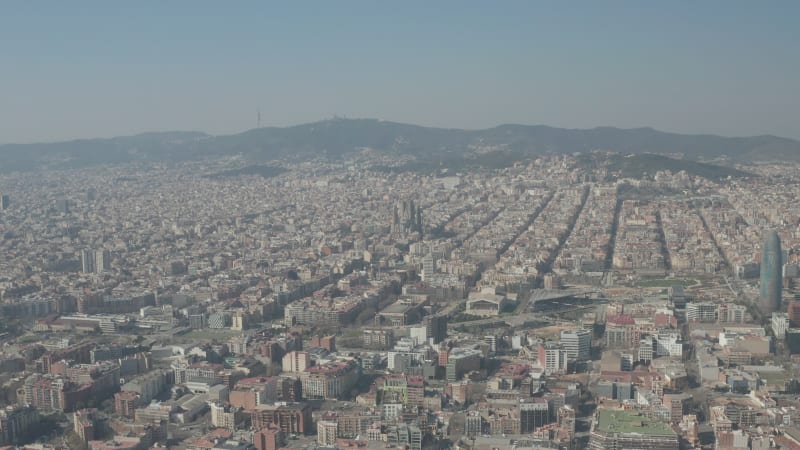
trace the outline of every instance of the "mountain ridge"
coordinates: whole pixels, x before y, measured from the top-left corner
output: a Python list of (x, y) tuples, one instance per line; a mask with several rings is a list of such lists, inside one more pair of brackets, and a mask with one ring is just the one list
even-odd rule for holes
[(46, 168), (77, 168), (100, 164), (139, 161), (184, 161), (231, 155), (241, 155), (254, 162), (279, 159), (339, 158), (364, 148), (427, 160), (442, 158), (450, 159), (494, 151), (503, 151), (523, 158), (544, 155), (582, 153), (599, 150), (633, 154), (648, 153), (681, 157), (688, 160), (709, 161), (723, 159), (747, 163), (762, 161), (800, 161), (800, 141), (769, 135), (745, 137), (725, 137), (709, 134), (684, 134), (665, 132), (649, 127), (627, 129), (607, 126), (584, 129), (569, 129), (542, 125), (502, 124), (495, 127), (475, 130), (431, 127), (374, 119), (348, 119), (336, 118), (292, 126), (255, 128), (238, 133), (217, 136), (195, 131), (151, 132), (108, 138), (84, 139), (45, 143), (0, 145), (0, 172)]

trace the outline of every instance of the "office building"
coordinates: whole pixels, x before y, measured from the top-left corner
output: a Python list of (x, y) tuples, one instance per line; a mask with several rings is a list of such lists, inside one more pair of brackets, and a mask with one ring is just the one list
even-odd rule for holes
[(189, 327), (192, 329), (202, 329), (206, 327), (207, 323), (205, 314), (200, 313), (198, 314), (192, 314), (188, 316), (189, 322)]
[(520, 409), (519, 413), (520, 423), (520, 433), (526, 434), (531, 433), (550, 422), (549, 411), (549, 407), (547, 401), (543, 398), (534, 398), (532, 401), (520, 403)]
[(0, 409), (0, 445), (4, 445), (19, 444), (26, 441), (32, 437), (38, 435), (36, 428), (40, 423), (40, 418), (38, 410), (32, 406), (9, 406), (4, 409)]
[(722, 323), (745, 323), (749, 318), (747, 314), (747, 307), (744, 305), (729, 303), (723, 303), (718, 305), (718, 321)]
[(422, 266), (421, 277), (422, 281), (430, 281), (432, 277), (435, 272), (435, 262), (433, 257), (430, 253), (424, 257), (423, 256), (422, 262)]
[(673, 305), (674, 307), (679, 309), (685, 307), (687, 302), (687, 297), (685, 293), (683, 285), (673, 285), (668, 290), (668, 296), (669, 300)]
[(711, 302), (691, 302), (686, 305), (686, 316), (688, 322), (698, 322), (711, 323), (717, 321), (718, 305)]
[(101, 249), (96, 251), (94, 255), (94, 267), (95, 271), (99, 274), (109, 270), (110, 268), (110, 251)]
[(647, 335), (642, 338), (639, 345), (638, 350), (638, 359), (639, 361), (647, 363), (651, 361), (656, 353), (657, 345), (656, 339), (652, 336)]
[(782, 285), (782, 252), (780, 239), (776, 231), (770, 230), (765, 233), (762, 245), (762, 254), (760, 276), (760, 283), (759, 308), (762, 314), (766, 316), (780, 309), (781, 305)]
[(773, 312), (771, 318), (771, 327), (776, 339), (783, 340), (789, 327), (789, 317), (787, 313), (777, 312)]
[(538, 358), (539, 364), (547, 375), (558, 373), (564, 373), (567, 371), (568, 363), (568, 355), (566, 350), (560, 345), (550, 342), (545, 342), (538, 345)]
[(85, 249), (81, 251), (81, 268), (82, 272), (87, 273), (93, 273), (95, 270), (95, 253), (89, 249)]
[(297, 373), (306, 371), (311, 365), (311, 360), (309, 352), (299, 351), (291, 351), (282, 357), (282, 368), (284, 372)]
[(570, 361), (574, 361), (581, 362), (590, 360), (591, 356), (591, 333), (584, 329), (575, 329), (573, 330), (563, 330), (561, 333), (561, 344), (567, 352), (567, 356)]
[(432, 339), (434, 344), (438, 344), (447, 338), (448, 322), (447, 316), (443, 315), (429, 315), (424, 318), (423, 323), (426, 329), (426, 339)]
[(679, 331), (671, 329), (662, 329), (655, 335), (656, 345), (656, 356), (667, 356), (680, 357), (682, 356), (683, 344), (681, 340), (681, 335)]
[(447, 358), (447, 362), (445, 367), (446, 373), (446, 379), (451, 382), (458, 381), (465, 374), (471, 371), (480, 369), (482, 361), (482, 355), (480, 351), (473, 349), (455, 348), (450, 351)]

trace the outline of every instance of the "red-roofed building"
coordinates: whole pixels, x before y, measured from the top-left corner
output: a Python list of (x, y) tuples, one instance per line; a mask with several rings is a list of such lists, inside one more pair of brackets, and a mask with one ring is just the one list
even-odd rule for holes
[(284, 434), (309, 434), (312, 430), (312, 414), (311, 407), (305, 403), (294, 403), (292, 404), (258, 405), (255, 409), (248, 411), (251, 415), (252, 425), (254, 429), (259, 429), (267, 427), (272, 424), (277, 426)]
[(674, 315), (662, 313), (657, 313), (654, 317), (654, 325), (657, 327), (666, 327), (668, 326), (673, 328), (677, 328), (677, 320)]
[(120, 415), (125, 417), (132, 418), (134, 417), (136, 404), (140, 396), (137, 392), (129, 391), (122, 391), (115, 394), (115, 412)]
[(795, 300), (788, 302), (787, 309), (787, 313), (791, 327), (800, 327), (800, 301)]
[(277, 377), (252, 377), (239, 380), (235, 385), (235, 389), (230, 392), (229, 397), (229, 401), (232, 405), (241, 407), (245, 409), (251, 409), (260, 404), (270, 403), (278, 400), (280, 392), (280, 383)]
[(216, 447), (218, 442), (228, 440), (232, 438), (233, 434), (231, 431), (222, 428), (218, 428), (199, 438), (193, 439), (187, 442), (187, 450), (210, 450)]
[(254, 444), (257, 450), (276, 450), (285, 444), (285, 435), (276, 425), (269, 425), (254, 433)]
[(635, 321), (633, 317), (629, 315), (623, 314), (613, 315), (608, 316), (606, 320), (608, 324), (621, 325), (635, 325)]

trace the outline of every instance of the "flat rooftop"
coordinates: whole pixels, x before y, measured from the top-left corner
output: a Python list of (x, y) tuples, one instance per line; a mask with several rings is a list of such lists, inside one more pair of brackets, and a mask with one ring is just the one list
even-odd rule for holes
[(600, 409), (598, 412), (598, 422), (596, 428), (597, 431), (605, 433), (625, 433), (646, 435), (653, 436), (676, 436), (674, 430), (667, 424), (651, 420), (644, 416), (639, 415), (637, 412), (612, 409)]
[(417, 305), (412, 303), (404, 302), (396, 302), (383, 309), (380, 313), (385, 314), (403, 314), (415, 308)]

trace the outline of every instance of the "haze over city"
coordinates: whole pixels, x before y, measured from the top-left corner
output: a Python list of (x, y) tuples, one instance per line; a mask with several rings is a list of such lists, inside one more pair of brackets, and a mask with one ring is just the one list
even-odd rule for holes
[(8, 2), (0, 13), (0, 52), (5, 56), (0, 83), (0, 450), (795, 450), (800, 448), (800, 148), (796, 2), (371, 2), (267, 3), (185, 1), (120, 3)]

